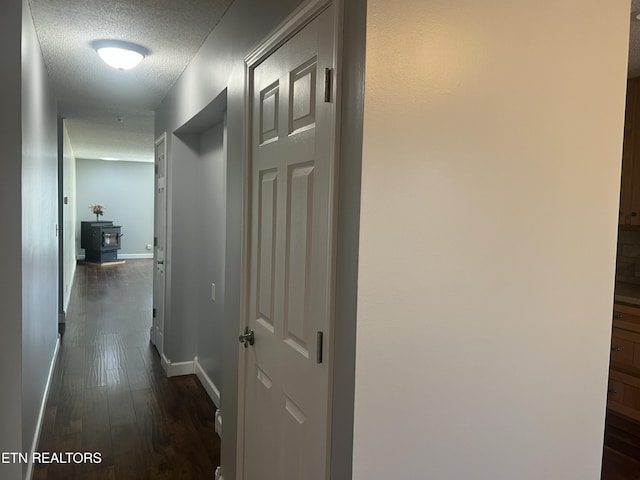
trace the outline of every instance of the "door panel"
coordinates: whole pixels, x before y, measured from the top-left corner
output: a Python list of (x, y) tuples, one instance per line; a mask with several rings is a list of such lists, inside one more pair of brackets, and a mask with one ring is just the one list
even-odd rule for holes
[(260, 93), (260, 119), (261, 123), (259, 129), (261, 133), (260, 144), (263, 144), (273, 140), (277, 140), (279, 129), (279, 83), (277, 81), (263, 89)]
[(318, 363), (318, 331), (326, 339), (330, 338), (333, 198), (333, 137), (335, 105), (324, 101), (324, 77), (317, 72), (334, 68), (333, 45), (333, 7), (329, 7), (249, 71), (250, 79), (251, 144), (250, 148), (249, 259), (248, 325), (255, 333), (255, 344), (245, 350), (244, 480), (306, 480), (325, 479), (327, 474), (330, 357), (323, 351), (324, 362)]
[(283, 319), (284, 325), (285, 342), (307, 359), (309, 359), (308, 341), (310, 334), (309, 300), (311, 231), (313, 184), (313, 165), (296, 165), (289, 168), (289, 178), (287, 187), (289, 194), (287, 202), (287, 229), (285, 261), (287, 278), (287, 288), (285, 294), (286, 308)]
[(289, 133), (295, 132), (305, 127), (312, 127), (315, 122), (315, 108), (317, 73), (317, 59), (315, 56), (298, 68), (291, 72), (291, 84), (289, 106)]
[(277, 214), (276, 202), (277, 194), (277, 170), (268, 170), (260, 172), (259, 187), (259, 194), (260, 212), (258, 236), (258, 262), (257, 284), (258, 310), (255, 318), (262, 320), (264, 326), (273, 332), (274, 327), (273, 322), (274, 314), (273, 310), (274, 298), (275, 251)]

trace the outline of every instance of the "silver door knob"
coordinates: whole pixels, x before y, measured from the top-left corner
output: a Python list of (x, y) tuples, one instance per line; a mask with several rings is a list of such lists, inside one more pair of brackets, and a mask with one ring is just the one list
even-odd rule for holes
[(248, 325), (245, 329), (244, 334), (240, 335), (239, 338), (239, 342), (244, 344), (245, 349), (246, 348), (250, 345), (254, 345), (255, 339), (254, 335), (254, 331), (249, 329)]

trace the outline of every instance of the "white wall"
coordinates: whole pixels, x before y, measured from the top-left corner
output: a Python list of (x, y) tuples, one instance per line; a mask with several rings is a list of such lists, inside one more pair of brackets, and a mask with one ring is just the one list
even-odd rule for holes
[[(21, 451), (30, 452), (35, 437), (49, 373), (57, 341), (58, 321), (58, 240), (57, 233), (58, 211), (58, 175), (57, 116), (56, 101), (49, 86), (48, 78), (27, 0), (22, 2), (22, 117), (14, 116), (13, 123), (21, 120), (22, 134), (22, 175), (3, 177), (3, 183), (22, 183), (21, 203), (13, 203), (12, 208), (22, 212), (22, 280), (22, 442)], [(18, 236), (19, 222), (10, 224), (12, 235)], [(7, 258), (18, 252), (5, 251)], [(8, 337), (10, 342), (16, 342), (15, 338)], [(18, 282), (19, 274), (13, 271)], [(17, 369), (19, 364), (12, 364)]]
[(62, 287), (63, 303), (62, 307), (65, 313), (67, 313), (72, 288), (76, 265), (76, 232), (79, 228), (79, 224), (76, 219), (76, 160), (65, 123), (63, 120), (62, 133), (62, 147), (63, 151), (62, 166), (62, 197), (67, 199), (67, 203), (62, 205), (62, 251), (63, 258), (62, 267)]
[[(153, 215), (154, 167), (154, 163), (76, 159), (76, 212), (77, 222), (96, 220), (95, 215), (87, 208), (91, 204), (100, 203), (106, 207), (104, 214), (99, 220), (113, 221), (115, 225), (122, 225), (122, 247), (118, 252), (119, 258), (152, 257), (153, 251), (145, 249), (147, 244), (153, 245)], [(85, 252), (80, 247), (80, 229), (77, 225), (76, 243), (77, 255), (84, 256)]]
[(621, 0), (588, 2), (545, 0), (531, 4), (501, 0), (444, 2), (435, 0), (368, 1), (356, 370), (354, 479), (411, 478), (462, 479), (597, 479), (600, 475), (611, 321), (630, 3)]
[[(56, 233), (57, 211), (57, 139), (55, 102), (48, 85), (48, 80), (26, 0), (9, 0), (3, 4), (0, 33), (3, 44), (3, 68), (0, 73), (0, 144), (3, 150), (3, 160), (0, 164), (0, 220), (4, 226), (0, 242), (0, 248), (4, 255), (3, 266), (0, 270), (0, 294), (2, 339), (0, 343), (0, 374), (3, 384), (0, 400), (0, 452), (30, 451), (36, 434), (38, 420), (57, 337), (57, 242)], [(9, 480), (22, 478), (27, 465), (1, 463), (0, 477)]]
[[(22, 355), (22, 276), (21, 272), (22, 252), (21, 175), (21, 67), (21, 48), (22, 0), (10, 0), (4, 2), (0, 19), (0, 40), (3, 46), (3, 67), (0, 72), (0, 142), (3, 152), (3, 159), (0, 163), (0, 222), (13, 234), (0, 236), (0, 249), (5, 255), (0, 273), (0, 325), (2, 332), (0, 343), (0, 377), (3, 383), (0, 396), (0, 451), (20, 451), (22, 447), (21, 397)], [(0, 477), (8, 479), (20, 479), (21, 465), (0, 464)]]

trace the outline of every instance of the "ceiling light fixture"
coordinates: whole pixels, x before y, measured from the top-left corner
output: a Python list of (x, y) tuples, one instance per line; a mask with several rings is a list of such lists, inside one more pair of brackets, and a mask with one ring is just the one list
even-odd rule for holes
[(632, 21), (640, 21), (640, 11), (634, 11), (631, 13), (631, 17)]
[(101, 58), (105, 63), (113, 68), (120, 70), (128, 70), (137, 66), (148, 53), (148, 50), (139, 45), (128, 42), (117, 40), (97, 40), (91, 44)]

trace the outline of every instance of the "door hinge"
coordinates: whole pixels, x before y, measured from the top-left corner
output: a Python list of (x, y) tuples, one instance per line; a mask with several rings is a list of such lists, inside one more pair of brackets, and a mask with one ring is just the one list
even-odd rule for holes
[(324, 73), (324, 86), (325, 90), (324, 93), (324, 103), (330, 103), (332, 97), (331, 93), (332, 87), (332, 68), (325, 68)]
[(158, 245), (158, 237), (154, 237), (154, 247), (157, 247)]
[(316, 363), (321, 364), (323, 361), (323, 332), (319, 331), (317, 333), (317, 348)]
[(156, 308), (153, 308), (152, 311), (152, 317), (155, 318), (156, 318), (157, 314), (156, 312)]

